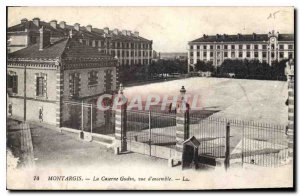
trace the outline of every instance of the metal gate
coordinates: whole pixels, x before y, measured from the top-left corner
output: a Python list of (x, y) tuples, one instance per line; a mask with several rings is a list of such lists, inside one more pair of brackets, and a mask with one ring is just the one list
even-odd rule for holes
[(152, 156), (156, 156), (156, 152), (153, 148), (160, 146), (171, 148), (174, 148), (176, 144), (176, 118), (175, 114), (169, 114), (161, 112), (155, 111), (147, 111), (127, 110), (127, 142), (128, 150), (147, 155)]

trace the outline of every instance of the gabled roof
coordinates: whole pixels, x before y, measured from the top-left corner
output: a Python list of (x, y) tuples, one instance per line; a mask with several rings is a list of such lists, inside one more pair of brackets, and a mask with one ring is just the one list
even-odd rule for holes
[[(29, 30), (33, 32), (39, 33), (39, 29), (43, 26), (45, 30), (50, 30), (51, 36), (54, 37), (67, 37), (69, 32), (72, 28), (76, 33), (77, 31), (76, 36), (81, 36), (84, 38), (97, 40), (98, 39), (104, 39), (105, 34), (103, 29), (96, 28), (92, 28), (92, 31), (90, 32), (85, 28), (87, 27), (80, 27), (79, 31), (74, 30), (74, 26), (72, 25), (65, 25), (65, 27), (63, 30), (58, 24), (56, 28), (54, 28), (48, 23), (43, 21), (39, 21), (39, 27), (38, 27), (31, 21), (28, 21), (21, 23), (8, 28), (8, 32), (16, 32), (25, 31), (25, 29)], [(122, 32), (119, 31), (117, 35), (113, 33), (112, 29), (111, 31), (110, 29), (109, 34), (114, 41), (138, 41), (149, 42), (151, 41), (147, 39), (139, 36), (137, 37), (132, 35), (132, 36), (123, 35)]]
[(65, 29), (60, 28), (58, 24), (57, 27), (58, 28), (53, 28), (49, 23), (42, 21), (39, 22), (39, 27), (35, 25), (32, 21), (26, 21), (26, 22), (18, 24), (14, 26), (8, 28), (8, 32), (15, 32), (29, 30), (32, 32), (39, 33), (39, 29), (42, 27), (44, 27), (45, 30), (49, 30), (52, 37), (65, 37), (69, 34), (68, 33)]
[(100, 52), (96, 48), (82, 44), (77, 39), (73, 38), (65, 38), (54, 43), (49, 46), (44, 48), (43, 50), (39, 50), (39, 43), (30, 46), (14, 52), (8, 54), (8, 59), (26, 59), (30, 60), (35, 59), (56, 59), (61, 57), (62, 58), (78, 58), (85, 59), (96, 58), (100, 58), (104, 57), (113, 58), (112, 56), (106, 55)]
[[(268, 34), (249, 34), (227, 35), (223, 35), (219, 34), (221, 35), (205, 35), (202, 37), (191, 41), (191, 43), (196, 42), (236, 42), (255, 41), (269, 41)], [(278, 39), (278, 41), (294, 41), (294, 34), (279, 34)]]

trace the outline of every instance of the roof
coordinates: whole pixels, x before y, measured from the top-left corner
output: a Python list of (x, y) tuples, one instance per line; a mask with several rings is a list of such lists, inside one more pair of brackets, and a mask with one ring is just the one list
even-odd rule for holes
[(39, 43), (30, 46), (14, 52), (8, 54), (8, 59), (56, 59), (61, 57), (64, 58), (78, 58), (85, 59), (107, 57), (113, 58), (113, 57), (102, 53), (97, 50), (96, 48), (82, 44), (77, 39), (73, 38), (65, 38), (63, 39), (58, 41), (43, 49), (44, 50), (39, 50)]
[[(28, 30), (38, 33), (39, 29), (42, 25), (46, 30), (50, 30), (51, 34), (51, 36), (56, 37), (66, 37), (71, 29), (79, 33), (76, 34), (88, 39), (104, 39), (105, 34), (103, 29), (96, 28), (92, 28), (92, 31), (90, 32), (85, 28), (87, 27), (80, 27), (79, 31), (74, 30), (74, 26), (70, 25), (65, 25), (65, 27), (63, 30), (58, 24), (56, 28), (53, 28), (49, 23), (42, 21), (38, 22), (40, 23), (39, 27), (36, 26), (33, 22), (34, 21), (28, 21), (21, 23), (8, 28), (8, 32), (18, 32)], [(123, 35), (121, 31), (120, 32), (119, 30), (117, 34), (114, 34), (112, 30), (109, 30), (109, 34), (113, 40), (118, 41), (116, 40), (125, 41), (136, 41), (151, 42), (151, 40), (149, 40), (140, 36), (136, 36), (132, 35), (132, 36)]]
[(52, 37), (65, 37), (69, 34), (68, 33), (65, 29), (60, 28), (58, 24), (57, 27), (58, 28), (53, 28), (50, 24), (46, 22), (40, 21), (40, 27), (38, 27), (31, 21), (27, 21), (22, 23), (21, 23), (14, 26), (8, 28), (8, 32), (18, 32), (22, 31), (29, 30), (32, 32), (39, 33), (39, 29), (42, 27), (44, 27), (45, 30), (49, 30)]
[[(246, 34), (230, 35), (222, 34), (224, 35), (219, 34), (221, 35), (205, 35), (202, 37), (191, 41), (192, 43), (195, 42), (237, 42), (256, 41), (268, 41), (269, 39), (268, 34)], [(278, 41), (294, 41), (294, 34), (279, 34), (278, 37)]]

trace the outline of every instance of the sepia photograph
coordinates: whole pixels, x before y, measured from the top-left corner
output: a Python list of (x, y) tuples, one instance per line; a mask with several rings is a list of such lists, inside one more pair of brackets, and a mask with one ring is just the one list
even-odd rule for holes
[(216, 190), (277, 189), (291, 190), (295, 188), (295, 106), (295, 26), (296, 10), (294, 6), (212, 7), (199, 6), (185, 7), (80, 6), (6, 6), (6, 186), (8, 190)]

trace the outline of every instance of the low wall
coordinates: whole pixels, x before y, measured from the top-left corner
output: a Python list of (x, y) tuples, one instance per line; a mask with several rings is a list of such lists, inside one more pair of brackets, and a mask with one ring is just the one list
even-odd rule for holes
[(133, 152), (147, 155), (160, 158), (167, 159), (168, 159), (175, 156), (176, 151), (175, 149), (163, 146), (151, 145), (151, 146), (146, 143), (137, 142), (133, 141), (128, 141), (127, 146), (128, 150)]

